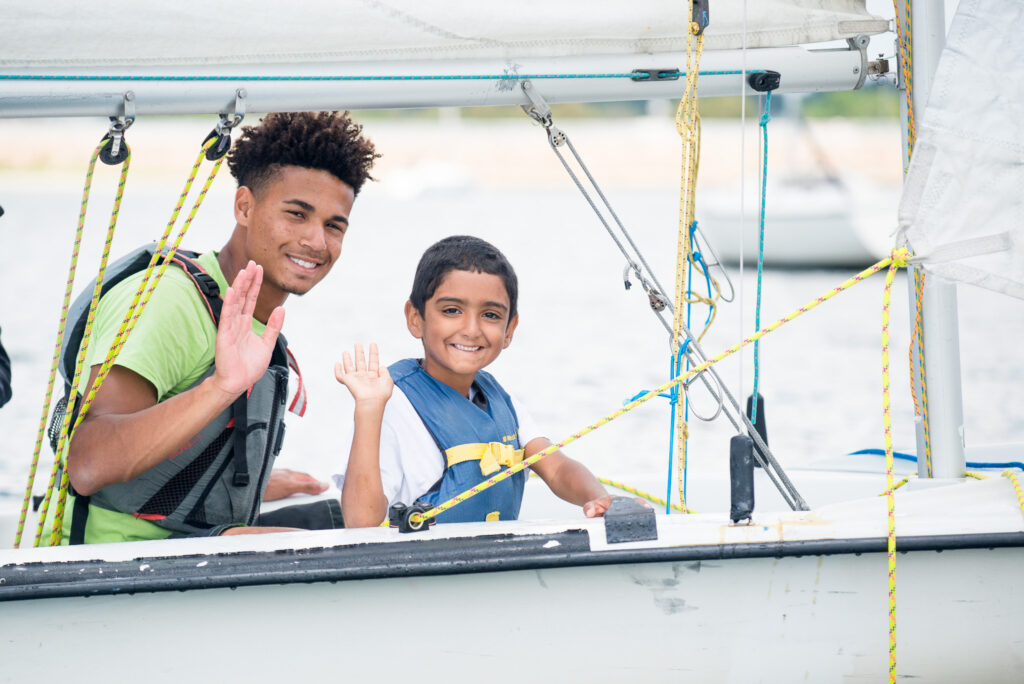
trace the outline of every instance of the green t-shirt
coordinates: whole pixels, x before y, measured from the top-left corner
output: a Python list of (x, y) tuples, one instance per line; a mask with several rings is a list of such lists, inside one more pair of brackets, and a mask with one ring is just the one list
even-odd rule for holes
[[(155, 388), (159, 402), (184, 391), (201, 378), (214, 362), (216, 327), (204, 301), (190, 277), (184, 270), (172, 263), (168, 267), (116, 359), (115, 364), (133, 371), (151, 382)], [(124, 280), (105, 294), (98, 305), (78, 392), (84, 391), (91, 367), (103, 363), (143, 278), (143, 271)], [(168, 537), (171, 531), (131, 515), (90, 506), (85, 535), (86, 543), (147, 540)], [(200, 256), (197, 261), (215, 280), (222, 294), (227, 290), (227, 283), (217, 260), (217, 253), (211, 251)], [(68, 502), (64, 522), (64, 544), (70, 532), (72, 502)], [(253, 318), (253, 331), (261, 336), (265, 330), (265, 325)]]

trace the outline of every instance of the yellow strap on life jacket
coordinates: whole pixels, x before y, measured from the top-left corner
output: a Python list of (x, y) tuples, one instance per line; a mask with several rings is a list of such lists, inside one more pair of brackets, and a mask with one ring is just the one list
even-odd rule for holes
[(498, 442), (477, 443), (458, 445), (445, 451), (448, 467), (470, 460), (479, 460), (482, 474), (486, 476), (496, 472), (503, 466), (510, 467), (523, 461), (524, 455), (524, 449), (514, 449), (511, 445)]

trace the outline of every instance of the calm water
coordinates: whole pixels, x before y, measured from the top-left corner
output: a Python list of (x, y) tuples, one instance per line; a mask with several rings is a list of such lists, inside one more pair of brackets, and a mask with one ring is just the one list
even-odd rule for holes
[[(478, 191), (455, 188), (412, 197), (371, 187), (358, 199), (341, 260), (327, 280), (307, 296), (288, 302), (285, 330), (308, 383), (310, 406), (305, 419), (291, 419), (282, 463), (328, 477), (336, 454), (335, 435), (352, 410), (346, 391), (333, 380), (332, 364), (351, 343), (377, 341), (387, 361), (418, 354), (418, 343), (406, 332), (402, 310), (420, 252), (439, 237), (458, 233), (476, 234), (497, 244), (517, 268), (521, 283), (521, 321), (513, 344), (490, 369), (527, 404), (555, 441), (619, 407), (630, 396), (664, 382), (668, 367), (667, 338), (638, 288), (622, 289), (622, 258), (581, 199), (567, 191)], [(762, 341), (761, 389), (768, 402), (770, 444), (783, 465), (798, 466), (861, 448), (882, 446), (880, 330), (883, 277), (879, 274)], [(0, 326), (13, 363), (15, 398), (0, 414), (0, 496), (21, 496), (39, 417), (79, 201), (78, 180), (18, 185), (2, 193), (6, 214), (0, 221)], [(959, 297), (966, 432), (969, 445), (1019, 440), (1024, 428), (1024, 358), (1018, 341), (1024, 333), (1024, 303), (964, 286)], [(591, 434), (567, 449), (600, 475), (624, 480), (665, 469), (668, 439), (668, 403), (659, 398)], [(676, 200), (671, 192), (612, 192), (612, 200), (666, 287), (674, 267)], [(129, 184), (114, 250), (119, 254), (156, 236), (170, 215), (177, 183)], [(853, 270), (766, 272), (762, 321), (772, 321), (849, 277)], [(895, 435), (898, 446), (912, 450), (906, 352), (909, 337), (905, 283), (900, 275), (893, 307)], [(198, 251), (221, 246), (231, 226), (231, 179), (225, 174), (216, 184), (184, 244)], [(753, 270), (747, 269), (741, 299), (723, 307), (703, 343), (710, 355), (724, 349), (753, 329)], [(691, 422), (691, 467), (707, 471), (726, 468), (730, 426), (721, 418), (713, 424)], [(83, 274), (95, 266), (110, 200), (109, 192), (96, 191), (81, 261)], [(747, 397), (752, 379), (751, 352), (720, 365), (720, 372), (736, 396)], [(97, 189), (114, 184), (108, 169), (97, 176)], [(710, 399), (698, 391), (693, 401), (707, 414)]]

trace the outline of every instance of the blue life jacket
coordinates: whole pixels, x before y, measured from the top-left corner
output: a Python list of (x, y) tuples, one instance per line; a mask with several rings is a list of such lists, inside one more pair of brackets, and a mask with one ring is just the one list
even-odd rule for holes
[[(406, 359), (389, 366), (389, 371), (396, 385), (402, 389), (444, 455), (445, 467), (443, 478), (419, 500), (436, 505), (485, 481), (501, 470), (524, 460), (518, 437), (518, 420), (509, 395), (489, 373), (478, 371), (474, 384), (487, 400), (485, 410), (424, 371), (416, 359)], [(514, 520), (518, 518), (526, 479), (526, 471), (521, 471), (437, 516), (438, 522), (475, 522), (495, 520)]]

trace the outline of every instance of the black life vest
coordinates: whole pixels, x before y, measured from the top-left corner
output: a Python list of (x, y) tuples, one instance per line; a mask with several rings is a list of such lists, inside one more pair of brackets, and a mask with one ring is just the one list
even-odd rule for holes
[[(83, 544), (89, 505), (131, 515), (185, 535), (219, 534), (225, 528), (240, 524), (252, 524), (256, 519), (271, 469), (283, 443), (290, 355), (283, 334), (278, 340), (266, 373), (246, 392), (191, 439), (176, 454), (129, 481), (110, 485), (88, 497), (76, 496), (69, 542)], [(77, 353), (83, 334), (95, 280), (79, 296), (69, 311), (67, 330), (61, 352), (60, 370), (65, 382), (65, 405), (70, 393)], [(216, 281), (194, 260), (200, 255), (178, 249), (171, 261), (187, 273), (206, 305), (215, 325), (219, 323), (222, 301)], [(155, 250), (155, 244), (138, 248), (108, 267), (100, 296), (130, 276), (145, 270)], [(55, 448), (63, 414), (59, 409), (51, 422), (51, 445)], [(213, 365), (191, 388), (213, 374)]]

